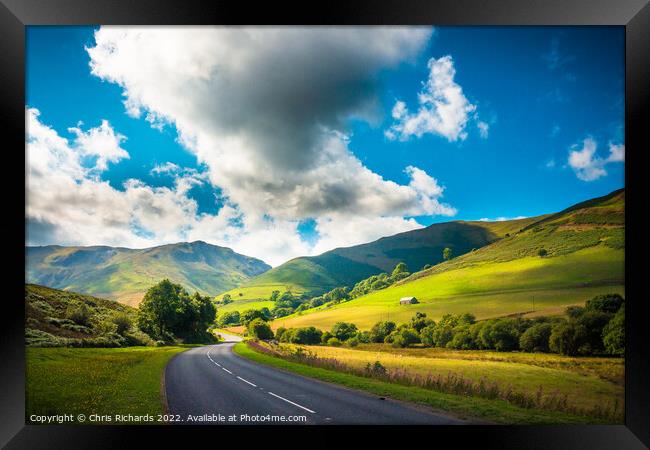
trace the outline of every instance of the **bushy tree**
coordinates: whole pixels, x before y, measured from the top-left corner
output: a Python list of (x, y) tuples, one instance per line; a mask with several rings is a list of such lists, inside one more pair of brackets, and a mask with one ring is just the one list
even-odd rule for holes
[(435, 325), (435, 322), (432, 320), (427, 318), (427, 313), (418, 312), (412, 317), (411, 322), (411, 327), (415, 329), (418, 333), (424, 328), (430, 325)]
[(359, 339), (355, 337), (351, 338), (345, 343), (350, 347), (357, 347), (359, 344)]
[(392, 347), (400, 347), (404, 348), (416, 343), (420, 341), (418, 333), (414, 329), (410, 328), (401, 328), (400, 330), (396, 330), (393, 337), (392, 342)]
[(470, 325), (466, 323), (462, 323), (453, 329), (453, 337), (446, 345), (447, 348), (463, 350), (475, 349), (477, 346), (470, 332)]
[(260, 318), (256, 318), (249, 322), (247, 327), (249, 335), (258, 339), (263, 340), (273, 339), (273, 333), (270, 327), (267, 322)]
[(603, 353), (605, 349), (603, 343), (603, 330), (614, 315), (596, 310), (586, 310), (581, 316), (576, 319), (577, 324), (583, 326), (585, 331), (583, 340), (580, 344), (579, 353), (584, 355), (593, 354), (599, 354)]
[(448, 247), (445, 247), (443, 251), (443, 260), (447, 261), (451, 259), (453, 255), (452, 249)]
[(533, 325), (522, 334), (519, 341), (519, 345), (522, 350), (528, 352), (549, 352), (549, 341), (552, 329), (552, 325), (549, 323), (539, 323), (534, 325)]
[(341, 341), (345, 341), (350, 338), (354, 336), (358, 331), (356, 326), (352, 323), (341, 322), (337, 322), (332, 326), (331, 334), (339, 340)]
[(327, 344), (328, 342), (333, 336), (329, 331), (325, 331), (322, 336), (321, 338), (321, 342), (324, 344)]
[(480, 339), (484, 348), (492, 348), (498, 351), (511, 351), (519, 348), (520, 329), (516, 319), (508, 318), (501, 318), (489, 322), (484, 326), (479, 334)]
[(280, 291), (278, 290), (273, 290), (269, 298), (269, 301), (274, 302), (275, 302), (278, 300), (280, 293)]
[(356, 338), (358, 339), (359, 343), (370, 343), (371, 341), (371, 339), (370, 332), (367, 331), (357, 332)]
[(584, 307), (578, 306), (570, 306), (565, 309), (567, 316), (568, 316), (573, 319), (575, 319), (579, 317), (584, 313), (585, 309)]
[(241, 323), (246, 326), (251, 322), (256, 319), (261, 319), (265, 321), (269, 321), (271, 317), (271, 314), (267, 307), (259, 310), (252, 309), (248, 310), (241, 314)]
[(542, 257), (546, 257), (548, 254), (547, 250), (543, 248), (542, 248), (538, 250), (538, 256)]
[(173, 283), (167, 279), (165, 279), (147, 290), (143, 299), (139, 306), (138, 315), (138, 326), (146, 333), (157, 339), (166, 339), (171, 330), (175, 328), (180, 316), (185, 312), (183, 302), (181, 298), (186, 293), (180, 285)]
[(285, 327), (279, 327), (275, 332), (275, 339), (279, 340), (277, 341), (282, 341), (282, 337), (287, 330)]
[(220, 315), (218, 321), (218, 325), (224, 327), (239, 325), (241, 322), (241, 317), (239, 311), (234, 311), (226, 312)]
[(233, 302), (232, 297), (230, 294), (225, 294), (222, 298), (222, 299), (221, 303), (225, 305)]
[(580, 348), (585, 339), (587, 332), (583, 325), (579, 325), (574, 319), (556, 324), (553, 328), (549, 340), (549, 346), (551, 351), (565, 355), (572, 356), (577, 355)]
[(327, 345), (335, 347), (337, 347), (341, 346), (341, 341), (335, 337), (331, 337), (327, 342)]
[(625, 352), (625, 305), (623, 304), (615, 315), (603, 329), (603, 342), (605, 350), (608, 354), (624, 356)]
[(599, 311), (599, 312), (615, 314), (621, 307), (624, 303), (624, 300), (622, 296), (614, 293), (615, 294), (610, 294), (600, 295), (595, 297), (591, 299), (586, 301), (585, 309), (589, 311)]
[(382, 343), (386, 337), (395, 330), (396, 326), (395, 322), (389, 321), (381, 321), (376, 323), (373, 326), (370, 331), (370, 341), (375, 342)]
[(298, 328), (294, 330), (290, 339), (291, 344), (292, 343), (310, 345), (320, 344), (323, 335), (322, 331), (312, 326), (308, 327)]

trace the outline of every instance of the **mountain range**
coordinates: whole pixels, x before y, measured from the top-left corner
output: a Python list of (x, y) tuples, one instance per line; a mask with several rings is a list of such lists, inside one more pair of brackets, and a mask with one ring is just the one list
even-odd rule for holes
[(209, 244), (201, 241), (165, 245), (143, 249), (102, 246), (80, 247), (67, 247), (55, 245), (26, 248), (26, 282), (115, 300), (128, 305), (137, 305), (149, 287), (164, 278), (181, 284), (190, 291), (198, 291), (204, 295), (213, 295), (232, 288), (270, 269), (269, 265), (258, 259), (239, 254), (228, 248)]

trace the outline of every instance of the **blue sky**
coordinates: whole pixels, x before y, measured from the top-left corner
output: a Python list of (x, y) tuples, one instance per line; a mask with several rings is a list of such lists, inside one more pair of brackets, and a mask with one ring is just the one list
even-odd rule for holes
[[(42, 137), (46, 128), (67, 141), (66, 152), (85, 155), (69, 173), (84, 172), (64, 187), (54, 189), (55, 180), (34, 175), (33, 206), (28, 203), (28, 244), (98, 244), (144, 246), (195, 238), (227, 246), (277, 264), (291, 257), (379, 238), (376, 234), (402, 231), (437, 222), (540, 215), (624, 187), (624, 32), (623, 27), (441, 27), (408, 36), (384, 35), (398, 52), (385, 46), (366, 48), (351, 36), (331, 30), (325, 40), (335, 44), (319, 48), (324, 38), (300, 40), (300, 49), (286, 51), (273, 59), (274, 46), (244, 49), (247, 41), (231, 33), (204, 40), (164, 31), (173, 49), (156, 48), (160, 40), (111, 32), (97, 36), (93, 27), (27, 27), (26, 107), (38, 110), (38, 115), (28, 115), (28, 141), (48, 158), (57, 152)], [(447, 115), (418, 99), (435, 67), (440, 90), (436, 95), (456, 95), (457, 107)], [(48, 189), (74, 191), (75, 202), (65, 206), (80, 211), (70, 219), (38, 205), (64, 204), (65, 198), (36, 198)], [(84, 216), (84, 200), (143, 212), (108, 218), (105, 210), (97, 209)], [(354, 166), (357, 160), (364, 173), (351, 173), (340, 186), (323, 180), (341, 175), (336, 167)], [(375, 186), (365, 182), (352, 194), (349, 179), (364, 180), (370, 172), (384, 180)], [(79, 137), (104, 135), (111, 134), (103, 143), (114, 150), (99, 149)], [(290, 78), (300, 96), (283, 101), (284, 78)], [(331, 63), (316, 71), (311, 55), (326, 51)], [(210, 78), (244, 69), (240, 88), (236, 77), (214, 84)], [(294, 68), (287, 76), (267, 70), (275, 61)], [(268, 92), (280, 113), (263, 115)], [(344, 155), (329, 167), (319, 162), (322, 154)], [(390, 116), (398, 101), (408, 110), (398, 118)], [(279, 32), (276, 47), (296, 41)], [(97, 158), (109, 158), (105, 168), (93, 167)], [(297, 116), (300, 127), (281, 122)], [(409, 122), (418, 124), (420, 132), (409, 131)], [(262, 183), (266, 169), (276, 175)], [(188, 226), (184, 214), (200, 221)], [(248, 57), (249, 67), (235, 64)], [(248, 175), (255, 180), (242, 186)], [(274, 247), (260, 244), (276, 240)], [(451, 81), (443, 77), (454, 70)], [(98, 128), (104, 119), (108, 128)]]

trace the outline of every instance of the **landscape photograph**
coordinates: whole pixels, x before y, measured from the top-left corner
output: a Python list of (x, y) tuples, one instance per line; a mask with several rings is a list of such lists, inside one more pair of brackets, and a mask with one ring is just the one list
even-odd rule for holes
[(625, 407), (625, 36), (624, 27), (488, 26), (241, 27), (229, 26), (27, 26), (25, 66), (25, 423), (43, 425), (470, 425), (623, 424)]

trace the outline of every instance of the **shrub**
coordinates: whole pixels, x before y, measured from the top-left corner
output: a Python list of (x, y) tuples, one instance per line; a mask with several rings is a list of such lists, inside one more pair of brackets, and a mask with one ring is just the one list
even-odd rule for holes
[(335, 337), (331, 337), (327, 342), (328, 345), (330, 346), (337, 347), (341, 346), (341, 341)]
[(625, 350), (625, 306), (623, 304), (616, 314), (603, 329), (603, 343), (606, 352), (610, 354), (624, 356)]
[(239, 311), (232, 311), (230, 312), (226, 312), (222, 314), (219, 318), (217, 322), (219, 326), (224, 327), (235, 325), (239, 325), (241, 319)]
[(334, 337), (341, 341), (345, 341), (350, 338), (357, 334), (357, 326), (351, 323), (342, 322), (338, 322), (333, 325), (331, 332)]
[(606, 294), (597, 296), (587, 301), (585, 307), (586, 310), (595, 311), (614, 314), (619, 310), (624, 303), (623, 297), (618, 294)]
[(345, 343), (350, 347), (357, 347), (359, 344), (359, 340), (355, 337), (351, 338)]
[(519, 341), (519, 345), (521, 349), (527, 352), (549, 352), (549, 340), (552, 329), (551, 323), (540, 323), (532, 326), (525, 331), (521, 336)]
[[(287, 329), (283, 327), (280, 327), (276, 330), (275, 335), (275, 339), (279, 340), (277, 341), (282, 341), (282, 337), (283, 335), (287, 330)], [(275, 291), (273, 292), (277, 292), (279, 291)]]
[(90, 325), (91, 312), (87, 306), (82, 303), (77, 304), (71, 304), (68, 308), (66, 313), (66, 317), (74, 322), (78, 325), (86, 326)]
[(577, 355), (580, 348), (585, 339), (587, 332), (583, 326), (578, 324), (574, 321), (567, 321), (555, 325), (552, 330), (549, 340), (549, 347), (551, 351), (561, 354), (571, 356)]
[(258, 339), (263, 340), (273, 339), (273, 333), (270, 327), (267, 322), (260, 318), (255, 318), (248, 324), (247, 328), (250, 335)]
[(420, 341), (419, 337), (417, 333), (414, 329), (408, 328), (404, 328), (395, 332), (395, 335), (392, 341), (392, 347), (400, 347), (404, 348), (416, 343)]
[(584, 338), (578, 350), (580, 354), (600, 354), (605, 351), (602, 338), (604, 328), (613, 316), (613, 314), (594, 310), (586, 310), (580, 317), (576, 319), (576, 322), (584, 328), (585, 332)]
[(538, 252), (538, 256), (543, 257), (547, 256), (548, 254), (547, 250), (543, 248), (540, 248)]
[(290, 340), (291, 343), (312, 345), (320, 343), (323, 335), (322, 331), (312, 326), (308, 327), (298, 328), (293, 331)]
[(322, 336), (321, 338), (321, 342), (325, 344), (329, 343), (328, 342), (333, 336), (329, 331), (325, 331)]
[(370, 333), (367, 331), (362, 331), (364, 332), (359, 332), (356, 337), (360, 343), (370, 343), (371, 341)]
[(467, 350), (476, 348), (477, 346), (471, 335), (470, 330), (470, 325), (465, 324), (457, 326), (453, 330), (453, 336), (452, 340), (448, 342), (446, 346), (447, 348), (456, 349)]
[(118, 312), (113, 315), (112, 320), (116, 327), (116, 332), (121, 335), (123, 335), (132, 328), (132, 322), (131, 317), (126, 313), (122, 312)]
[(385, 338), (396, 329), (396, 323), (389, 321), (381, 321), (376, 323), (373, 326), (370, 331), (370, 340), (377, 343), (384, 342)]

